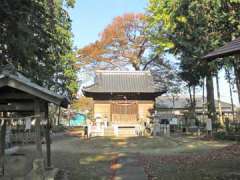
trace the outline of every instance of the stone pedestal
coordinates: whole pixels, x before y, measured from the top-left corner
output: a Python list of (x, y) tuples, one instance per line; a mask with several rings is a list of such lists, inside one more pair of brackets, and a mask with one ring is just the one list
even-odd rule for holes
[(27, 177), (27, 180), (45, 180), (45, 174), (44, 176), (45, 172), (44, 163), (44, 159), (35, 159), (33, 162), (33, 168), (32, 170)]

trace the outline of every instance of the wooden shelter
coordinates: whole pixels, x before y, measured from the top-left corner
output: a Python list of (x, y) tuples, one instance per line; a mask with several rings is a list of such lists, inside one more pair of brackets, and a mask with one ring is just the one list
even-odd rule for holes
[(227, 43), (223, 46), (211, 52), (203, 57), (202, 59), (211, 60), (218, 58), (220, 58), (233, 55), (240, 54), (240, 37), (232, 41)]
[(123, 134), (134, 135), (139, 126), (143, 126), (144, 122), (145, 124), (150, 121), (150, 112), (154, 107), (155, 98), (161, 95), (166, 92), (166, 88), (157, 86), (154, 82), (153, 77), (149, 71), (97, 71), (95, 80), (94, 84), (90, 86), (83, 89), (83, 94), (88, 97), (92, 97), (94, 100), (94, 117), (97, 123), (101, 124), (105, 124), (103, 132), (103, 135), (111, 135), (113, 134), (118, 136)]
[(30, 115), (36, 119), (35, 125), (36, 141), (36, 151), (38, 158), (42, 158), (42, 153), (41, 130), (41, 121), (45, 120), (45, 131), (47, 155), (47, 167), (51, 166), (51, 159), (50, 136), (49, 130), (50, 128), (50, 124), (48, 116), (48, 104), (51, 103), (62, 107), (67, 108), (69, 101), (68, 99), (64, 97), (50, 91), (32, 82), (14, 69), (14, 66), (8, 65), (0, 68), (0, 110), (1, 118), (0, 116), (1, 124), (1, 140), (0, 147), (1, 151), (0, 154), (0, 158), (3, 159), (5, 150), (5, 135), (4, 131), (6, 131), (7, 121), (12, 119), (11, 115), (21, 115), (21, 117), (26, 114)]
[[(210, 61), (214, 60), (218, 58), (221, 58), (234, 55), (240, 55), (240, 37), (239, 37), (234, 40), (225, 44), (225, 45), (211, 52), (203, 57), (201, 58), (204, 60)], [(239, 101), (240, 103), (240, 78), (239, 65), (240, 67), (239, 56), (235, 64), (237, 67), (235, 72), (236, 76), (236, 82), (238, 90), (238, 95)]]

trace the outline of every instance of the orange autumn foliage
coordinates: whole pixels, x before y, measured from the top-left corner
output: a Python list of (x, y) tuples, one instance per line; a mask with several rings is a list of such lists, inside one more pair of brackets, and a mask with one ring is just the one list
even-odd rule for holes
[(106, 27), (100, 35), (100, 39), (90, 44), (83, 48), (78, 51), (78, 57), (84, 64), (88, 64), (95, 61), (108, 63), (114, 66), (119, 66), (123, 65), (130, 64), (137, 70), (141, 67), (140, 66), (144, 52), (148, 47), (148, 41), (146, 37), (145, 31), (146, 23), (144, 14), (139, 13), (137, 14), (133, 13), (129, 13), (119, 17), (114, 18), (113, 22)]
[(78, 99), (73, 101), (72, 108), (78, 111), (84, 111), (89, 110), (87, 111), (92, 111), (93, 107), (93, 99), (91, 98), (86, 97), (82, 96)]

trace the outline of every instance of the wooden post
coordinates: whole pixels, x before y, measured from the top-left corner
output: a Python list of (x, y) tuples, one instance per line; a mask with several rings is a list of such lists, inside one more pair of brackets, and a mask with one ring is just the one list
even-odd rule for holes
[(47, 161), (47, 167), (50, 168), (51, 166), (51, 141), (50, 132), (51, 124), (49, 120), (48, 109), (48, 104), (46, 101), (45, 106), (45, 118), (47, 121), (47, 123), (45, 127), (45, 131), (46, 145)]
[[(6, 128), (6, 120), (1, 120), (4, 122), (2, 123), (1, 121), (0, 129), (1, 127), (0, 140), (0, 175), (4, 175), (4, 164), (5, 148), (5, 144)], [(6, 112), (4, 112), (3, 115), (3, 117), (6, 117), (7, 116)]]
[[(38, 158), (42, 158), (42, 149), (41, 134), (41, 126), (40, 121), (41, 123), (42, 116), (40, 112), (40, 105), (41, 101), (39, 99), (35, 99), (34, 102), (34, 113), (36, 117), (35, 129), (36, 137), (35, 141), (36, 145), (37, 155)], [(40, 118), (39, 116), (40, 114)]]
[(59, 106), (58, 109), (59, 110), (58, 115), (57, 125), (60, 125), (60, 120), (61, 110), (61, 106)]
[(0, 152), (3, 157), (5, 153), (4, 154), (5, 150), (5, 143), (6, 129), (6, 120), (2, 120), (3, 122), (1, 128), (1, 144), (0, 142), (1, 146), (1, 152)]
[[(110, 124), (112, 125), (113, 122), (112, 115), (113, 103), (111, 99), (110, 104)], [(94, 109), (95, 109), (95, 108), (94, 107)], [(95, 112), (94, 111), (94, 113), (95, 113)], [(95, 114), (94, 115), (95, 117)]]
[(139, 121), (139, 117), (140, 119), (139, 112), (139, 101), (136, 101), (136, 117), (138, 123)]

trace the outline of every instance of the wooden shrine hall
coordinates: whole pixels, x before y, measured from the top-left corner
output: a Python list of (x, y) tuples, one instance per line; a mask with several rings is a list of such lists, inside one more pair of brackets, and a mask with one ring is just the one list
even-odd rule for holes
[(35, 118), (35, 133), (36, 152), (37, 158), (42, 159), (43, 155), (42, 154), (41, 129), (41, 125), (44, 121), (45, 123), (46, 152), (47, 154), (47, 166), (50, 167), (51, 165), (51, 159), (50, 136), (49, 132), (50, 128), (50, 122), (48, 116), (48, 104), (52, 103), (58, 106), (66, 108), (68, 107), (69, 101), (66, 97), (61, 96), (46, 89), (32, 82), (21, 74), (15, 70), (15, 68), (11, 65), (7, 65), (0, 68), (0, 111), (1, 131), (0, 156), (1, 160), (4, 159), (5, 145), (5, 132), (8, 125), (8, 120), (10, 120), (19, 117), (17, 116), (23, 117), (27, 115)]
[[(144, 128), (144, 124), (149, 123), (150, 119), (150, 111), (154, 108), (155, 98), (161, 95), (166, 92), (166, 87), (158, 87), (154, 82), (152, 74), (148, 71), (96, 71), (96, 76), (94, 84), (88, 87), (83, 88), (83, 94), (88, 97), (92, 97), (94, 101), (94, 117), (96, 121), (96, 128), (100, 130), (98, 135), (114, 135), (118, 136), (125, 135), (137, 135), (136, 132), (143, 128)], [(101, 132), (101, 127), (103, 127)]]

